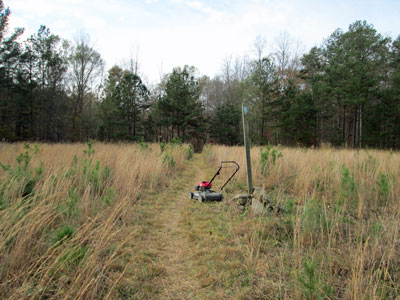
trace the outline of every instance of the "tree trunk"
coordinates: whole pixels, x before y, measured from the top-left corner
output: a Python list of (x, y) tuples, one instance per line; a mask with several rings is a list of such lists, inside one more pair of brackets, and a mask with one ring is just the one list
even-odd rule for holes
[(134, 108), (133, 117), (133, 136), (136, 137), (136, 108)]
[(260, 141), (263, 141), (264, 135), (265, 118), (265, 100), (263, 96), (262, 101), (262, 110), (261, 127), (261, 136), (262, 140)]
[(356, 148), (357, 144), (357, 136), (358, 132), (357, 128), (358, 120), (357, 122), (358, 111), (356, 107), (354, 114), (354, 119), (353, 136), (353, 148)]
[(342, 141), (345, 145), (347, 144), (346, 141), (346, 105), (344, 105), (343, 112), (343, 122), (342, 127), (343, 125), (342, 132)]
[(359, 146), (360, 148), (363, 147), (362, 135), (363, 117), (363, 105), (362, 103), (359, 111), (360, 115), (359, 116)]

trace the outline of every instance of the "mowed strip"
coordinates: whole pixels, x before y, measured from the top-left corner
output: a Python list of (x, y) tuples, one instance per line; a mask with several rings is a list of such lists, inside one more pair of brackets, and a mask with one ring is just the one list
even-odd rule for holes
[(154, 193), (144, 196), (140, 203), (138, 217), (135, 221), (140, 228), (138, 235), (132, 243), (132, 256), (129, 260), (132, 267), (121, 282), (120, 290), (123, 297), (134, 299), (231, 299), (242, 298), (252, 283), (251, 274), (253, 273), (245, 264), (240, 247), (234, 240), (231, 230), (231, 224), (232, 220), (227, 203), (200, 203), (189, 199), (188, 192), (192, 190), (196, 182), (211, 177), (214, 171), (207, 167), (201, 155), (195, 155), (189, 163), (182, 175), (172, 180), (167, 189), (158, 194)]

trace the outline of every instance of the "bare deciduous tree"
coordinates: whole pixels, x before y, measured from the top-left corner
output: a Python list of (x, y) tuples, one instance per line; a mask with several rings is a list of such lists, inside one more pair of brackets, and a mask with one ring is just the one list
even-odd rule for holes
[(289, 80), (295, 79), (297, 73), (301, 66), (301, 62), (300, 59), (303, 53), (303, 48), (300, 42), (292, 38), (287, 31), (280, 33), (275, 39), (275, 50), (273, 54), (273, 60), (275, 65), (277, 69), (277, 75), (279, 80), (284, 87)]
[(75, 43), (73, 52), (70, 58), (71, 68), (72, 94), (74, 102), (73, 129), (73, 140), (82, 140), (82, 117), (84, 97), (90, 90), (93, 85), (93, 82), (102, 74), (104, 63), (99, 53), (94, 48), (90, 41), (89, 35), (81, 31), (75, 38)]
[(254, 50), (256, 54), (257, 60), (260, 61), (264, 57), (264, 53), (266, 46), (267, 43), (266, 38), (260, 35), (258, 35), (255, 40), (253, 46), (254, 46)]

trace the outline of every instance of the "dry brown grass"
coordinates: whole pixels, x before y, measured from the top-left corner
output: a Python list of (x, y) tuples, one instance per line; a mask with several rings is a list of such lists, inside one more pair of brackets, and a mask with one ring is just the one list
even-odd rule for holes
[[(129, 266), (128, 258), (131, 254), (126, 246), (137, 232), (133, 222), (136, 216), (135, 205), (144, 193), (157, 189), (162, 191), (173, 174), (184, 168), (184, 147), (171, 147), (160, 155), (160, 146), (156, 144), (145, 147), (129, 144), (94, 144), (94, 155), (83, 154), (83, 150), (87, 149), (87, 145), (73, 144), (53, 145), (39, 144), (37, 154), (31, 144), (30, 149), (25, 149), (23, 144), (0, 144), (0, 162), (5, 166), (10, 165), (13, 170), (0, 170), (0, 299), (49, 299), (88, 299), (115, 298), (119, 295), (116, 287)], [(32, 158), (26, 170), (22, 166), (18, 171), (15, 157), (26, 150)], [(31, 178), (35, 180), (32, 194), (26, 187)], [(35, 175), (35, 169), (39, 168), (41, 161), (43, 170), (42, 175)]]
[[(231, 219), (234, 234), (237, 244), (242, 245), (246, 258), (246, 264), (256, 273), (252, 293), (247, 295), (248, 299), (256, 298), (271, 299), (397, 299), (400, 295), (400, 247), (399, 232), (400, 192), (400, 154), (396, 152), (369, 150), (361, 150), (280, 148), (274, 147), (277, 155), (280, 151), (283, 156), (276, 159), (275, 165), (270, 154), (263, 172), (260, 153), (261, 148), (255, 146), (251, 151), (252, 155), (253, 177), (256, 186), (264, 186), (271, 198), (274, 210), (266, 209), (264, 217), (250, 217), (239, 219), (232, 214)], [(231, 187), (231, 192), (246, 189), (245, 155), (243, 147), (211, 146), (204, 151), (205, 158), (213, 164), (221, 160), (236, 160), (242, 167), (235, 186)], [(283, 208), (283, 212), (276, 212), (276, 207)]]
[[(323, 149), (318, 150), (275, 148), (277, 157), (274, 164), (271, 149), (263, 167), (260, 157), (260, 148), (252, 148), (253, 177), (256, 186), (264, 186), (272, 201), (272, 210), (268, 208), (263, 216), (239, 215), (234, 206), (228, 205), (229, 194), (246, 190), (244, 148), (238, 147), (210, 146), (186, 165), (184, 147), (170, 147), (166, 153), (160, 154), (160, 146), (94, 144), (95, 152), (91, 157), (83, 153), (87, 145), (39, 145), (38, 154), (30, 147), (32, 159), (27, 170), (16, 168), (15, 156), (26, 151), (23, 144), (0, 144), (0, 162), (13, 168), (8, 171), (0, 170), (0, 299), (397, 299), (400, 295), (399, 208), (400, 154), (382, 151)], [(221, 203), (199, 203), (187, 200), (187, 193), (197, 181), (210, 178), (221, 160), (235, 160), (243, 167), (237, 177), (226, 189), (226, 200)], [(228, 173), (224, 173), (215, 181), (218, 187)], [(35, 175), (41, 160), (43, 164), (42, 175)], [(34, 178), (33, 193), (26, 184)]]

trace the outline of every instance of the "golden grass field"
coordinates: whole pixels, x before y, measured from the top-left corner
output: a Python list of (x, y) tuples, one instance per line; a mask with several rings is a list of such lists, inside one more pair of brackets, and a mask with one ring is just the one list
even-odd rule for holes
[[(202, 154), (193, 154), (187, 145), (131, 144), (95, 144), (91, 146), (80, 144), (31, 145), (17, 144), (0, 144), (0, 290), (0, 299), (398, 299), (400, 295), (400, 239), (399, 234), (400, 190), (400, 156), (399, 152), (368, 150), (282, 148), (251, 148), (254, 185), (264, 187), (272, 202), (261, 217), (253, 215), (251, 210), (240, 213), (229, 199), (234, 193), (246, 191), (245, 155), (243, 147), (206, 146)], [(210, 179), (222, 160), (236, 160), (242, 167), (238, 175), (226, 189), (225, 200), (220, 203), (199, 203), (188, 199), (187, 194), (199, 180)], [(228, 173), (224, 173), (216, 182), (217, 186)]]
[[(96, 145), (95, 152), (91, 155), (82, 152), (89, 147), (85, 145), (39, 145), (37, 151), (32, 146), (26, 150), (23, 144), (2, 145), (0, 149), (2, 165), (10, 164), (14, 169), (7, 172), (1, 171), (1, 185), (2, 209), (0, 213), (0, 280), (0, 298), (21, 299), (29, 298), (80, 299), (113, 298), (112, 290), (125, 270), (124, 257), (127, 251), (124, 247), (132, 237), (131, 224), (135, 211), (134, 206), (144, 192), (151, 189), (163, 189), (172, 173), (184, 167), (183, 150), (176, 148), (169, 151), (175, 162), (173, 169), (163, 164), (163, 156), (159, 155), (159, 145), (151, 145), (149, 149), (143, 149), (136, 145)], [(15, 157), (20, 153), (28, 152), (32, 159), (25, 170), (25, 157), (21, 162), (19, 171)], [(31, 178), (37, 178), (33, 194), (23, 197), (24, 188)], [(41, 175), (35, 175), (41, 161), (43, 170)]]
[[(239, 243), (248, 243), (249, 255), (254, 261), (257, 279), (255, 290), (259, 290), (257, 297), (275, 299), (397, 299), (400, 295), (400, 240), (399, 233), (400, 193), (400, 154), (387, 151), (331, 149), (302, 149), (276, 148), (276, 159), (274, 165), (271, 150), (263, 173), (260, 161), (260, 148), (253, 148), (251, 152), (253, 160), (253, 180), (256, 186), (263, 186), (276, 204), (283, 208), (285, 212), (276, 214), (272, 212), (264, 218), (245, 220), (239, 229), (238, 236), (243, 235)], [(242, 147), (220, 147), (211, 147), (211, 156), (217, 161), (230, 158), (237, 161), (241, 166), (246, 165)], [(240, 184), (245, 182), (245, 172), (241, 172), (239, 179)]]

